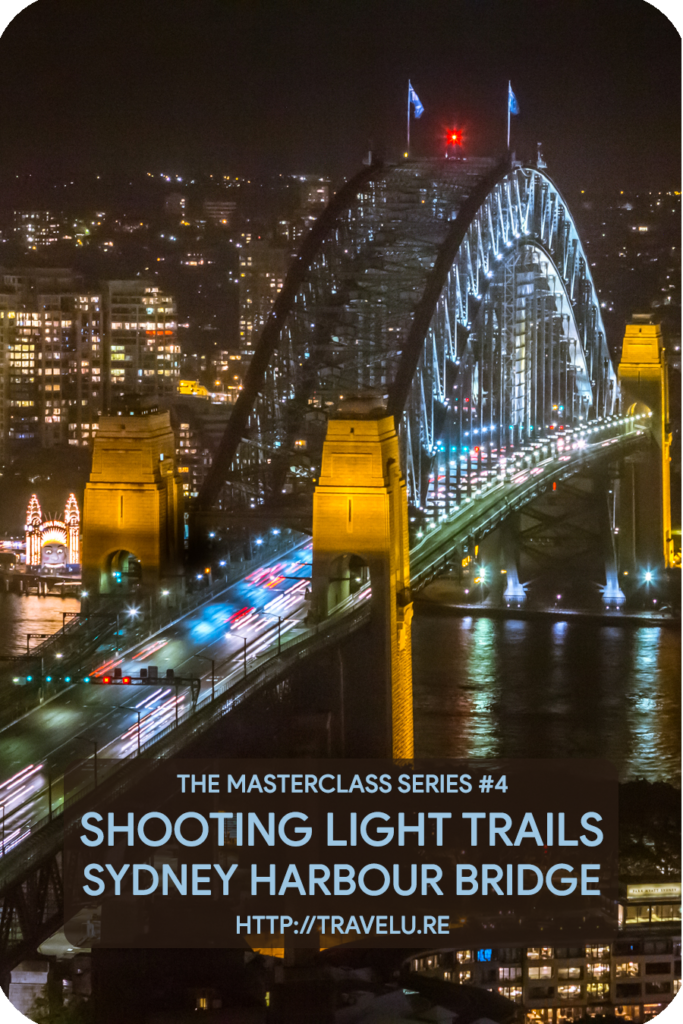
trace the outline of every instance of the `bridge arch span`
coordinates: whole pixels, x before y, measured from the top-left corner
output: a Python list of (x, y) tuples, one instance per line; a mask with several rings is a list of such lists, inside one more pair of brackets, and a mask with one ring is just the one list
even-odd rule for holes
[[(473, 447), (482, 472), (485, 459), (558, 429), (613, 412), (618, 390), (589, 265), (568, 207), (541, 164), (534, 167), (503, 162), (430, 160), (367, 168), (340, 190), (302, 245), (258, 342), (246, 381), (197, 506), (204, 511), (217, 501), (250, 507), (292, 492), (310, 491), (318, 471), (327, 418), (348, 395), (375, 393), (400, 423), (401, 453), (412, 507), (426, 509), (439, 489), (438, 451), (456, 448), (455, 469), (463, 459), (470, 480)], [(486, 455), (471, 440), (487, 426)], [(310, 470), (291, 473), (304, 449)], [(491, 428), (495, 426), (496, 444), (490, 444)]]

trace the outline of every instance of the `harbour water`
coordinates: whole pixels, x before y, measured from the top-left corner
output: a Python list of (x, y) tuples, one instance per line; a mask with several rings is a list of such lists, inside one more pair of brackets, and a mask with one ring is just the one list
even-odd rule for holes
[(621, 781), (642, 778), (680, 784), (680, 635), (676, 625), (658, 627), (604, 624), (599, 617), (589, 621), (519, 620), (422, 613), (413, 620), (413, 651), (416, 752), (421, 756), (576, 758), (603, 757), (617, 765)]
[[(63, 612), (79, 612), (81, 602), (76, 598), (70, 597), (26, 595), (0, 592), (0, 655), (18, 655), (26, 653), (27, 633), (38, 633), (53, 634), (63, 627)], [(31, 643), (31, 648), (42, 642), (35, 638)]]

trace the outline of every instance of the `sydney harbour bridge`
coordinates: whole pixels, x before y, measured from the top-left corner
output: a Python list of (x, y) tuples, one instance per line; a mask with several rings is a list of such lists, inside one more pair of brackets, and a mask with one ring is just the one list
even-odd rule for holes
[(259, 340), (243, 389), (199, 500), (199, 511), (223, 501), (229, 507), (276, 501), (305, 441), (308, 463), (318, 465), (326, 419), (346, 396), (375, 393), (400, 425), (401, 457), (412, 509), (439, 518), (491, 477), (521, 448), (614, 414), (617, 404), (617, 384), (590, 269), (568, 207), (540, 163), (535, 167), (481, 160), (407, 161), (397, 166), (371, 165), (352, 178), (336, 195), (301, 247)]
[[(191, 515), (192, 541), (198, 551), (211, 524), (236, 522), (288, 526), (313, 534), (313, 572), (307, 548), (245, 577), (213, 591), (201, 607), (126, 643), (120, 627), (88, 648), (88, 620), (70, 627), (70, 668), (69, 688), (138, 672), (141, 661), (154, 660), (161, 674), (181, 662), (203, 681), (199, 700), (184, 701), (172, 679), (165, 697), (149, 696), (149, 705), (126, 709), (107, 686), (89, 687), (89, 705), (98, 727), (71, 711), (59, 757), (84, 756), (84, 747), (125, 761), (112, 783), (134, 786), (145, 759), (178, 753), (260, 687), (271, 684), (365, 624), (382, 593), (381, 621), (392, 634), (390, 659), (409, 658), (410, 588), (431, 577), (469, 539), (483, 537), (560, 480), (632, 459), (622, 502), (614, 489), (596, 489), (596, 500), (604, 501), (605, 601), (620, 604), (618, 566), (669, 563), (667, 372), (660, 331), (645, 317), (632, 326), (618, 367), (608, 346), (591, 271), (571, 213), (539, 155), (534, 165), (506, 159), (406, 160), (397, 165), (370, 163), (341, 187), (302, 242), (256, 343), (246, 379)], [(405, 555), (387, 554), (388, 575), (370, 573), (361, 589), (340, 586), (338, 570), (326, 580), (336, 595), (322, 616), (293, 618), (306, 604), (308, 580), (316, 589), (316, 528), (311, 519), (315, 488), (327, 480), (333, 492), (336, 453), (323, 462), (329, 427), (338, 418), (349, 423), (362, 407), (379, 424), (394, 423), (398, 439), (378, 442), (378, 451), (399, 451), (379, 469), (380, 488), (390, 495), (385, 518), (393, 517), (399, 476), (407, 499), (405, 533), (410, 551), (410, 583)], [(53, 785), (64, 764), (43, 765), (51, 746), (49, 717), (62, 699), (57, 692), (43, 723), (12, 741), (27, 767), (17, 766), (22, 799), (6, 798), (0, 878), (0, 951), (5, 969), (19, 962), (58, 928), (63, 919), (62, 836), (65, 799)], [(89, 535), (86, 491), (84, 578), (90, 556), (92, 585), (103, 590), (113, 557), (104, 519)], [(124, 497), (114, 503), (118, 547), (134, 552), (152, 583), (164, 578), (163, 565), (150, 577), (136, 541), (143, 524), (124, 524)], [(354, 449), (336, 483), (336, 495), (363, 491), (372, 460)], [(232, 600), (245, 603), (246, 617), (224, 616)], [(509, 598), (522, 597), (514, 569), (508, 572)], [(359, 554), (350, 535), (339, 541), (339, 553)], [(267, 604), (254, 592), (267, 579)], [(115, 478), (97, 485), (115, 493)], [(392, 678), (393, 668), (384, 695), (391, 704)], [(624, 540), (617, 560), (616, 529)]]

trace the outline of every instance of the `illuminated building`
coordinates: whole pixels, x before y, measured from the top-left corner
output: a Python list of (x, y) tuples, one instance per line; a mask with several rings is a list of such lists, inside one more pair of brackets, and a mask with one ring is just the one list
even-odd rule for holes
[(105, 320), (105, 336), (109, 360), (110, 400), (127, 393), (143, 396), (171, 395), (175, 392), (180, 373), (180, 349), (177, 338), (177, 320), (175, 300), (150, 282), (139, 280), (114, 280), (103, 283), (103, 304)]
[(0, 446), (6, 459), (27, 442), (47, 447), (67, 443), (81, 445), (91, 442), (102, 406), (101, 312), (99, 296), (85, 293), (80, 278), (68, 270), (35, 269), (30, 271), (0, 271), (0, 364), (4, 383), (0, 395)]
[(541, 946), (516, 946), (482, 949), (455, 948), (422, 954), (412, 960), (411, 969), (449, 982), (485, 987), (523, 1006), (526, 1024), (567, 1024), (585, 1016), (612, 1015), (625, 1022), (641, 1022), (651, 1019), (661, 1012), (679, 990), (681, 982), (681, 883), (655, 883), (651, 885), (629, 885), (619, 905), (619, 937), (612, 942), (575, 943)]
[(60, 444), (92, 445), (101, 413), (124, 393), (143, 396), (171, 395), (176, 391), (180, 360), (174, 299), (146, 281), (104, 281), (97, 292), (85, 289), (81, 277), (67, 269), (35, 269), (28, 271), (0, 271), (0, 459), (6, 460), (27, 444), (49, 447)]
[(214, 379), (214, 386), (227, 395), (227, 400), (234, 403), (243, 384), (243, 379), (249, 360), (240, 353), (223, 350), (218, 350), (211, 358), (211, 369)]
[(206, 199), (203, 204), (204, 212), (209, 223), (222, 227), (231, 227), (233, 222), (236, 209), (236, 202), (220, 198), (213, 198), (211, 199)]
[(25, 530), (26, 546), (26, 564), (31, 566), (50, 565), (54, 566), (65, 565), (78, 565), (80, 561), (80, 511), (74, 494), (70, 495), (66, 505), (63, 520), (44, 520), (38, 497), (34, 493), (31, 497), (27, 510)]
[(13, 231), (24, 247), (30, 250), (37, 250), (58, 242), (60, 238), (60, 225), (56, 216), (49, 211), (15, 211)]
[(241, 350), (253, 348), (264, 325), (275, 297), (282, 288), (290, 260), (291, 253), (288, 247), (259, 239), (252, 239), (245, 243), (240, 252), (240, 344)]
[(177, 470), (185, 499), (190, 500), (196, 497), (209, 469), (230, 415), (230, 407), (183, 396), (173, 401), (171, 412), (172, 420), (177, 438), (176, 459)]

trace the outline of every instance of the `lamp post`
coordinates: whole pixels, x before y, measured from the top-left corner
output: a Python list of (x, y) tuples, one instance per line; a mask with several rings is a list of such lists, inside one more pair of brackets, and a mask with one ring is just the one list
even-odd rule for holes
[[(139, 758), (141, 751), (141, 716), (143, 709), (136, 708), (135, 706), (123, 705), (119, 707), (122, 709), (130, 710), (136, 713), (138, 717), (137, 722), (137, 755)], [(151, 712), (145, 717), (150, 717), (153, 712)]]
[(94, 783), (96, 789), (98, 784), (97, 773), (97, 740), (83, 735), (78, 735), (75, 739), (80, 739), (86, 742), (93, 744), (94, 770)]
[(214, 701), (215, 695), (215, 659), (200, 655), (194, 656), (199, 660), (203, 660), (211, 663), (211, 682), (212, 702)]
[(278, 656), (281, 652), (281, 630), (282, 616), (275, 613), (271, 613), (263, 611), (262, 614), (270, 617), (277, 618), (278, 622)]
[[(120, 612), (117, 612), (117, 634), (116, 653), (119, 653), (120, 649)], [(131, 621), (139, 614), (139, 608), (129, 607), (126, 611)]]
[(244, 677), (246, 680), (247, 674), (247, 650), (248, 640), (244, 637), (231, 631), (230, 635), (234, 636), (243, 641), (243, 657)]

